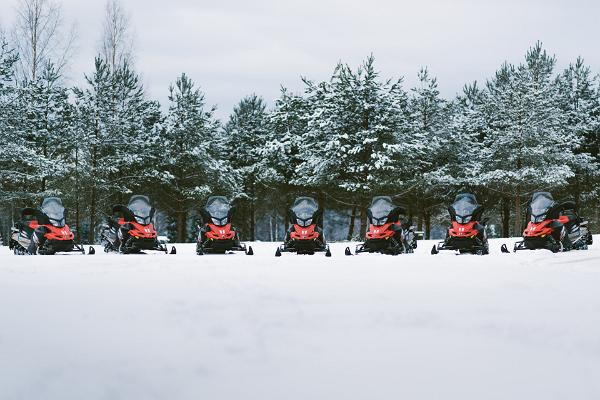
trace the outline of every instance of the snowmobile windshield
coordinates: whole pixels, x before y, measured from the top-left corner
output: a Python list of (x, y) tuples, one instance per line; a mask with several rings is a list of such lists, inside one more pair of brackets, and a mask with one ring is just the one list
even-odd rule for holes
[(44, 199), (42, 204), (41, 211), (49, 218), (50, 222), (53, 226), (59, 227), (63, 227), (66, 223), (65, 218), (65, 210), (60, 199), (55, 197)]
[(457, 196), (454, 202), (451, 206), (455, 214), (456, 222), (463, 224), (470, 222), (476, 209), (477, 209), (478, 205), (474, 195), (469, 194), (463, 194)]
[(373, 199), (373, 200), (369, 208), (371, 213), (372, 219), (372, 224), (376, 226), (380, 226), (385, 224), (391, 211), (395, 208), (390, 197), (377, 197)]
[(150, 204), (149, 199), (145, 196), (133, 196), (129, 202), (128, 207), (134, 216), (135, 220), (140, 224), (147, 225), (151, 223), (151, 212), (152, 208)]
[(530, 205), (531, 211), (531, 222), (538, 223), (544, 221), (548, 212), (556, 203), (552, 197), (549, 193), (542, 192), (534, 194), (532, 201)]
[(307, 197), (302, 197), (296, 199), (292, 207), (292, 210), (296, 217), (296, 223), (302, 227), (306, 227), (310, 226), (313, 222), (313, 218), (315, 213), (318, 209), (318, 205), (314, 199)]
[(210, 215), (213, 223), (218, 226), (222, 226), (226, 225), (229, 221), (228, 220), (229, 213), (231, 209), (231, 206), (227, 198), (220, 196), (215, 196), (209, 198), (205, 207), (206, 212)]

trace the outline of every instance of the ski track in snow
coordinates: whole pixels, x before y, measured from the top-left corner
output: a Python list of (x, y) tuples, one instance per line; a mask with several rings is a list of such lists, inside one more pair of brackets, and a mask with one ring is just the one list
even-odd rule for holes
[(332, 243), (333, 257), (285, 255), (274, 258), (275, 243), (252, 243), (256, 255), (195, 255), (193, 244), (177, 245), (178, 254), (117, 255), (103, 253), (97, 245), (97, 255), (13, 256), (6, 247), (0, 247), (0, 400), (73, 399), (540, 399), (600, 399), (600, 245), (594, 244), (590, 250), (556, 254), (545, 251), (524, 251), (513, 254), (500, 254), (500, 243), (511, 245), (514, 240), (491, 240), (491, 256), (456, 255), (447, 251), (435, 256), (428, 254), (434, 241), (420, 241), (416, 254), (393, 256), (363, 254), (346, 258), (342, 252), (347, 243)]

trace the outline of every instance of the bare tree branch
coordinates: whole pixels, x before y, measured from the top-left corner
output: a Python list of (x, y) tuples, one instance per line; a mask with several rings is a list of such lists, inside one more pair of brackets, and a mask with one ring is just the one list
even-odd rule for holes
[(104, 60), (110, 67), (111, 71), (115, 71), (119, 66), (125, 63), (131, 65), (133, 61), (133, 35), (131, 31), (129, 15), (122, 8), (119, 0), (108, 0), (105, 9), (105, 16), (103, 24), (103, 34), (102, 32), (100, 51)]
[(20, 56), (20, 62), (18, 68), (18, 73), (21, 79), (28, 80), (35, 80), (46, 64), (53, 64), (58, 74), (62, 77), (67, 66), (72, 57), (76, 34), (74, 25), (66, 34), (63, 30), (64, 24), (60, 5), (50, 0), (20, 0), (16, 10), (17, 19), (12, 33), (14, 45)]

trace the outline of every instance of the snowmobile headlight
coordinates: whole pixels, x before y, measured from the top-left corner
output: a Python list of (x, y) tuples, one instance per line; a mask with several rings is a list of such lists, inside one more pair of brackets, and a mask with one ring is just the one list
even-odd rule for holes
[(214, 225), (221, 226), (227, 225), (226, 224), (226, 219), (211, 218)]
[(312, 223), (312, 218), (305, 220), (301, 220), (299, 224), (300, 225), (303, 227), (307, 227), (311, 225)]

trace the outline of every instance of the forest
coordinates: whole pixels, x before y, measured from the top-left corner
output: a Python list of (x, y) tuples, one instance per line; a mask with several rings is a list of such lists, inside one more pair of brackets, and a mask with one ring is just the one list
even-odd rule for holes
[[(321, 82), (302, 77), (303, 90), (297, 93), (282, 87), (279, 98), (266, 101), (257, 93), (242, 98), (225, 121), (219, 120), (201, 89), (202, 76), (174, 75), (166, 105), (148, 97), (139, 74), (143, 67), (132, 62), (129, 19), (117, 1), (108, 1), (95, 67), (85, 75), (85, 85), (67, 86), (65, 76), (70, 58), (72, 33), (62, 23), (60, 7), (50, 0), (23, 0), (19, 4), (16, 26), (0, 35), (0, 232), (5, 241), (20, 208), (39, 205), (43, 197), (60, 196), (69, 211), (68, 221), (82, 243), (95, 243), (99, 238), (99, 228), (114, 204), (126, 202), (131, 194), (148, 194), (157, 210), (158, 231), (177, 242), (194, 241), (198, 211), (210, 195), (227, 195), (233, 200), (236, 210), (234, 219), (245, 240), (281, 240), (287, 227), (287, 210), (297, 195), (311, 195), (326, 209), (325, 231), (330, 240), (348, 240), (362, 237), (367, 225), (366, 209), (373, 195), (389, 195), (406, 207), (413, 224), (429, 238), (438, 237), (447, 220), (447, 207), (457, 193), (471, 191), (486, 208), (490, 221), (489, 234), (496, 237), (521, 236), (526, 205), (534, 190), (551, 191), (557, 199), (574, 199), (595, 234), (600, 226), (600, 77), (579, 57), (562, 70), (557, 69), (555, 56), (539, 42), (532, 44), (518, 64), (504, 63), (484, 82), (468, 82), (453, 99), (441, 96), (435, 74), (425, 66), (419, 71), (399, 71), (396, 77), (380, 76), (374, 55), (366, 55), (362, 65), (333, 64), (330, 79)], [(403, 74), (418, 74), (418, 84), (408, 88), (403, 84)]]

